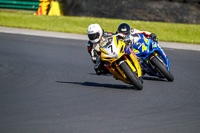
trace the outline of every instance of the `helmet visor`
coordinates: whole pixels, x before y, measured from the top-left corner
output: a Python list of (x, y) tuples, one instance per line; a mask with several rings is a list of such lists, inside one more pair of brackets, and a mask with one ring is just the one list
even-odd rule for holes
[(119, 29), (119, 32), (125, 34), (125, 35), (129, 35), (130, 33), (130, 29), (126, 27), (121, 27), (123, 28)]
[(91, 40), (95, 40), (95, 39), (99, 38), (100, 34), (99, 33), (95, 33), (93, 34), (88, 34), (88, 38)]
[(130, 31), (122, 31), (119, 33), (122, 33), (126, 35), (127, 36), (131, 35), (130, 34)]

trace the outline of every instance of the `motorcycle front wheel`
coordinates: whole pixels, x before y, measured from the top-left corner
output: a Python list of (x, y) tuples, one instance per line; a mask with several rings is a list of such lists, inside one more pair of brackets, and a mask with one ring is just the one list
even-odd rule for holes
[(138, 90), (142, 90), (143, 88), (143, 86), (141, 82), (143, 81), (140, 81), (136, 75), (128, 65), (126, 62), (124, 62), (120, 64), (120, 67), (121, 69), (124, 73), (128, 79), (130, 81), (131, 81), (136, 88)]
[(154, 57), (151, 61), (151, 63), (155, 66), (159, 73), (165, 77), (168, 81), (172, 82), (174, 79), (173, 75), (169, 72), (162, 62), (156, 57)]

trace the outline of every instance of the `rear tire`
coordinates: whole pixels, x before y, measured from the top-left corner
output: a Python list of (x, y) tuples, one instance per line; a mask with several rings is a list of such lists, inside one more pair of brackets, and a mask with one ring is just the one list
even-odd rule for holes
[[(142, 90), (143, 89), (143, 85), (142, 84), (138, 78), (135, 74), (127, 64), (128, 63), (124, 62), (120, 64), (120, 67), (121, 69), (124, 73), (128, 79), (128, 80), (132, 82), (132, 83), (136, 88), (138, 90)], [(142, 79), (141, 80), (142, 82)]]
[(171, 74), (163, 64), (158, 58), (154, 57), (151, 61), (152, 64), (157, 68), (159, 73), (165, 77), (168, 81), (172, 82), (174, 79), (173, 75)]

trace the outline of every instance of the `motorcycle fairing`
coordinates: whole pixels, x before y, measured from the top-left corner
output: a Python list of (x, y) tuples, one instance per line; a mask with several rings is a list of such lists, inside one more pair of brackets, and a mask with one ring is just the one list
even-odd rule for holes
[[(103, 46), (100, 47), (101, 53), (101, 60), (105, 62), (109, 62), (110, 65), (106, 65), (107, 68), (116, 78), (121, 80), (126, 83), (131, 84), (131, 82), (127, 80), (126, 76), (125, 75), (116, 62), (117, 60), (120, 61), (126, 61), (126, 63), (130, 66), (133, 71), (133, 72), (137, 72), (138, 77), (141, 77), (142, 74), (140, 65), (138, 61), (137, 60), (137, 56), (133, 53), (129, 47), (126, 47), (126, 45), (123, 41), (119, 40), (118, 39), (116, 36), (113, 36), (112, 42), (110, 44)], [(111, 67), (114, 66), (115, 66), (115, 68)], [(122, 58), (124, 59), (126, 60), (122, 60)], [(134, 67), (133, 65), (134, 63)]]
[(147, 59), (150, 55), (150, 54), (154, 53), (154, 56), (156, 56), (166, 64), (168, 70), (169, 72), (170, 67), (170, 63), (167, 56), (163, 50), (159, 45), (158, 43), (153, 41), (152, 39), (148, 38), (146, 38), (143, 34), (139, 34), (140, 38), (138, 45), (133, 45), (134, 51), (137, 57), (140, 57), (143, 61), (147, 61)]

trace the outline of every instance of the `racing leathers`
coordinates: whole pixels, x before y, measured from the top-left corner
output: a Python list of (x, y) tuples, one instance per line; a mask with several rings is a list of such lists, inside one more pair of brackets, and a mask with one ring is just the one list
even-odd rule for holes
[[(100, 41), (96, 43), (91, 43), (93, 42), (89, 41), (88, 42), (87, 48), (93, 62), (95, 64), (94, 67), (95, 70), (97, 75), (99, 75), (103, 73), (108, 73), (108, 70), (103, 66), (105, 65), (101, 62), (100, 53), (101, 55), (100, 48)], [(104, 32), (103, 36), (108, 35), (113, 35), (113, 33), (108, 32)]]
[[(126, 44), (126, 45), (130, 47), (132, 51), (138, 50), (138, 52), (140, 52), (139, 49), (136, 48), (139, 48), (141, 44), (142, 45), (140, 40), (142, 39), (140, 38), (139, 34), (143, 34), (146, 38), (150, 38), (155, 42), (157, 42), (156, 34), (148, 32), (149, 31), (141, 31), (136, 29), (130, 28), (130, 30), (128, 34), (127, 33), (125, 34), (124, 35), (122, 31), (122, 33), (118, 33), (120, 36), (121, 40), (123, 40)], [(142, 61), (139, 57), (138, 60), (142, 68), (143, 74), (143, 76), (146, 72), (146, 68), (145, 70), (144, 67), (142, 65)]]
[(131, 45), (140, 45), (140, 36), (137, 34), (143, 34), (145, 37), (150, 38), (154, 41), (157, 42), (156, 34), (148, 32), (149, 31), (142, 31), (135, 29), (131, 28), (130, 33), (128, 36), (126, 35), (121, 34), (121, 38), (123, 39), (125, 43), (131, 47), (133, 46)]

